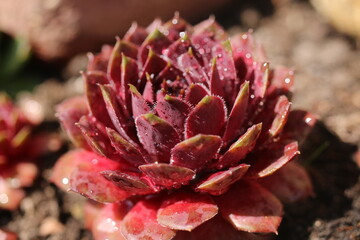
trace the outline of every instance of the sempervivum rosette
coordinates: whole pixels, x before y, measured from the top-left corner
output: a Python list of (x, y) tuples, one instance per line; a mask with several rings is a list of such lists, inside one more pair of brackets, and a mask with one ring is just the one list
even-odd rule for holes
[(14, 104), (6, 94), (0, 92), (0, 209), (15, 210), (25, 195), (23, 187), (31, 186), (37, 174), (37, 167), (35, 163), (36, 158), (45, 150), (42, 144), (42, 137), (33, 134), (32, 130), (34, 126)]
[(203, 239), (204, 234), (210, 234), (209, 239), (234, 239), (256, 237), (252, 233), (276, 233), (282, 218), (283, 210), (280, 200), (294, 201), (308, 196), (312, 191), (311, 184), (305, 171), (297, 163), (288, 163), (299, 153), (297, 141), (302, 138), (314, 121), (312, 116), (302, 111), (290, 111), (289, 97), (293, 79), (293, 72), (285, 68), (271, 69), (260, 47), (255, 44), (249, 32), (229, 39), (228, 34), (211, 18), (195, 26), (191, 26), (176, 16), (171, 21), (163, 23), (157, 19), (146, 29), (133, 25), (122, 39), (118, 39), (114, 47), (104, 46), (100, 54), (90, 57), (88, 69), (83, 75), (87, 97), (67, 100), (58, 107), (58, 116), (75, 145), (80, 148), (64, 155), (57, 163), (53, 176), (54, 183), (63, 188), (70, 189), (98, 202), (108, 203), (97, 216), (92, 229), (96, 239), (167, 239), (178, 238)]

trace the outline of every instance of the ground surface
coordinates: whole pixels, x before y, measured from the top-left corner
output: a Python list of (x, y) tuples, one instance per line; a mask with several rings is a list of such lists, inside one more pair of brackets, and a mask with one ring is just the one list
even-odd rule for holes
[[(326, 23), (311, 7), (306, 1), (283, 1), (288, 3), (275, 9), (266, 1), (238, 1), (227, 13), (220, 13), (218, 19), (232, 34), (246, 30), (250, 27), (255, 29), (255, 37), (263, 43), (273, 66), (278, 64), (294, 67), (296, 71), (296, 87), (293, 107), (306, 109), (319, 115), (321, 121), (310, 135), (307, 144), (302, 147), (302, 158), (300, 159), (307, 168), (314, 183), (316, 196), (301, 203), (286, 206), (285, 216), (276, 239), (283, 240), (320, 240), (335, 239), (339, 240), (360, 239), (360, 185), (359, 170), (352, 157), (360, 141), (360, 52), (356, 45), (356, 41), (340, 34), (330, 27)], [(49, 169), (58, 156), (53, 155), (46, 158), (42, 167), (44, 170), (35, 187), (28, 189), (28, 195), (17, 212), (0, 212), (0, 225), (19, 233), (21, 239), (65, 239), (70, 240), (91, 239), (90, 234), (83, 229), (80, 221), (82, 198), (72, 194), (64, 194), (46, 181), (49, 175)], [(50, 92), (52, 87), (58, 89), (57, 93), (61, 95), (61, 83), (47, 82), (35, 92), (41, 98), (50, 98), (45, 92)], [(67, 70), (73, 72), (81, 63), (81, 58)], [(54, 103), (63, 97), (57, 95)], [(49, 117), (53, 114), (48, 110)], [(247, 7), (243, 7), (244, 2)], [(48, 104), (50, 109), (52, 104)]]

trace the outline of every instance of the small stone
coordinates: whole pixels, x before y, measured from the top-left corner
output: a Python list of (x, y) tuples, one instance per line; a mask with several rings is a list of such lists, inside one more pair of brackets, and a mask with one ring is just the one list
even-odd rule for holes
[(39, 235), (42, 236), (48, 236), (54, 234), (58, 234), (64, 231), (64, 225), (62, 224), (56, 219), (52, 217), (47, 217), (49, 218), (45, 218), (42, 222), (39, 229)]

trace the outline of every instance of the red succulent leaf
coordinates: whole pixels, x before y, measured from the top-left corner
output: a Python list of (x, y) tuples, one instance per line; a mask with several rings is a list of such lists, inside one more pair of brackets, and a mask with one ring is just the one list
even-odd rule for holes
[(190, 107), (187, 103), (180, 99), (179, 98), (166, 95), (162, 101), (158, 101), (155, 109), (157, 113), (160, 117), (164, 119), (168, 122), (176, 129), (179, 134), (179, 135), (183, 137), (185, 121), (190, 111)]
[(305, 199), (310, 196), (314, 195), (313, 187), (310, 178), (303, 167), (295, 162), (291, 162), (286, 165), (273, 174), (269, 176), (259, 179), (259, 183), (270, 191), (276, 196), (284, 203), (293, 203)]
[(170, 152), (173, 147), (180, 141), (180, 137), (176, 131), (168, 122), (161, 118), (151, 113), (147, 113), (139, 116), (135, 121), (139, 138), (144, 148), (149, 154), (153, 162), (170, 162)]
[(217, 60), (217, 69), (219, 74), (222, 81), (231, 81), (235, 82), (236, 78), (237, 80), (237, 75), (234, 62), (231, 44), (229, 40), (224, 41), (226, 42), (219, 43), (212, 48), (212, 54)]
[(107, 67), (110, 57), (112, 53), (113, 48), (112, 47), (108, 45), (104, 45), (102, 48), (100, 53), (96, 55), (94, 55), (90, 53), (88, 55), (89, 61), (87, 66), (87, 70), (90, 71), (102, 71), (106, 72)]
[(190, 113), (186, 121), (185, 128), (185, 134), (187, 138), (194, 136), (198, 134), (211, 134), (220, 135), (221, 131), (222, 130), (226, 120), (226, 108), (223, 101), (220, 97), (214, 96), (205, 96), (195, 107)]
[(247, 173), (245, 177), (254, 178), (259, 178), (267, 176), (272, 174), (282, 167), (290, 161), (301, 152), (298, 151), (298, 145), (296, 141), (290, 143), (286, 145), (282, 149), (277, 146), (258, 152), (257, 156), (250, 159), (251, 163), (251, 167)]
[(191, 180), (195, 177), (195, 172), (187, 168), (174, 165), (162, 163), (154, 163), (142, 165), (138, 168), (146, 175), (157, 185), (163, 186), (167, 188), (177, 188), (182, 185), (186, 185)]
[(129, 87), (131, 89), (129, 89), (132, 95), (132, 105), (133, 117), (135, 118), (143, 114), (149, 113), (151, 110), (149, 106), (144, 98), (139, 92), (135, 86), (130, 84)]
[(109, 77), (116, 88), (117, 89), (121, 88), (120, 87), (121, 81), (121, 70), (122, 54), (131, 58), (136, 59), (137, 55), (137, 47), (129, 42), (120, 40), (121, 39), (117, 37), (117, 41), (112, 52), (107, 68), (107, 72)]
[(262, 127), (262, 126), (261, 122), (260, 124), (254, 125), (247, 130), (236, 142), (232, 144), (228, 150), (226, 151), (217, 164), (218, 168), (221, 168), (231, 166), (239, 162), (246, 157), (247, 154), (253, 150), (258, 139), (260, 135)]
[(105, 103), (106, 109), (115, 129), (125, 138), (130, 141), (134, 136), (128, 134), (130, 129), (134, 127), (132, 125), (131, 127), (131, 122), (130, 122), (126, 112), (126, 109), (122, 108), (120, 104), (118, 102), (114, 91), (110, 85), (99, 85), (103, 98)]
[(201, 239), (214, 240), (225, 240), (223, 239), (230, 240), (273, 240), (273, 235), (269, 234), (261, 235), (263, 234), (256, 234), (239, 231), (234, 228), (231, 224), (224, 219), (219, 214), (214, 217), (208, 221), (202, 224), (191, 232), (181, 231), (178, 232), (173, 240), (197, 240)]
[(220, 212), (224, 218), (228, 220), (235, 228), (241, 231), (264, 233), (277, 233), (277, 229), (281, 221), (283, 213), (283, 208), (280, 201), (268, 191), (256, 183), (252, 182), (241, 181), (236, 184), (234, 184), (232, 188), (223, 195), (217, 198), (217, 202), (220, 208)]
[(137, 85), (138, 81), (138, 68), (136, 60), (134, 60), (122, 54), (121, 71), (121, 86), (118, 90), (122, 101), (123, 102), (119, 103), (124, 105), (127, 112), (131, 114), (131, 94), (129, 90), (128, 92), (129, 86), (129, 84), (136, 85)]
[(115, 150), (111, 145), (106, 133), (105, 128), (100, 122), (96, 122), (92, 117), (84, 115), (85, 116), (82, 116), (78, 123), (75, 124), (80, 128), (80, 129), (89, 146), (90, 146), (92, 150), (100, 155), (110, 158), (114, 156)]
[(285, 125), (289, 115), (290, 109), (291, 104), (285, 96), (280, 96), (275, 106), (274, 112), (276, 114), (274, 119), (269, 130), (270, 136), (274, 137), (280, 134)]
[(252, 101), (261, 101), (265, 96), (266, 91), (269, 83), (269, 70), (270, 72), (269, 63), (267, 62), (264, 63), (256, 65), (254, 73), (254, 80), (253, 84), (254, 100)]
[(101, 172), (102, 175), (108, 180), (113, 183), (122, 190), (130, 195), (141, 195), (153, 193), (157, 191), (152, 185), (149, 181), (140, 174), (132, 172), (128, 172), (128, 173), (122, 171), (116, 170), (106, 170)]
[(120, 229), (121, 223), (127, 212), (127, 207), (125, 203), (117, 203), (115, 204), (108, 204), (103, 207), (98, 213), (95, 217), (91, 229), (95, 240), (105, 240), (103, 239), (112, 240), (127, 240), (122, 235)]
[(103, 84), (101, 85), (107, 84), (109, 83), (106, 75), (104, 72), (96, 71), (93, 71), (89, 72), (83, 73), (83, 77), (85, 82), (85, 90), (89, 107), (90, 112), (96, 119), (104, 124), (109, 127), (112, 127), (112, 123), (110, 118), (107, 112), (105, 107), (105, 103), (102, 97), (102, 94), (98, 86), (98, 84)]
[(218, 212), (218, 207), (214, 202), (211, 197), (205, 195), (188, 192), (178, 192), (165, 199), (157, 213), (157, 220), (161, 225), (177, 230), (191, 231), (198, 226), (214, 217)]
[(125, 139), (118, 133), (114, 130), (110, 128), (107, 128), (107, 133), (112, 145), (116, 150), (121, 157), (134, 166), (138, 166), (144, 163), (145, 161), (141, 152), (136, 145), (133, 144)]
[(75, 146), (80, 148), (89, 149), (89, 147), (80, 130), (80, 129), (74, 124), (80, 120), (81, 116), (88, 114), (88, 109), (85, 97), (73, 97), (63, 102), (56, 107), (56, 115), (60, 120), (70, 139)]
[(171, 159), (170, 163), (174, 165), (180, 166), (192, 169), (192, 170), (197, 171), (205, 167), (205, 165), (211, 161), (219, 150), (221, 146), (222, 142), (220, 136), (199, 134), (195, 136), (187, 139), (177, 144), (172, 150)]
[(225, 193), (233, 183), (237, 182), (246, 172), (250, 166), (250, 165), (245, 164), (241, 164), (237, 166), (224, 171), (220, 171), (212, 174), (205, 180), (200, 183), (195, 189), (196, 190), (202, 192), (208, 193), (214, 195), (221, 195)]
[(124, 36), (123, 40), (138, 45), (139, 47), (146, 38), (148, 34), (148, 33), (145, 28), (141, 27), (135, 22), (131, 25), (131, 26), (127, 32)]
[(241, 134), (241, 131), (243, 131), (242, 126), (247, 116), (246, 115), (249, 99), (249, 83), (247, 80), (241, 87), (235, 101), (230, 113), (229, 116), (228, 120), (226, 124), (225, 131), (223, 138), (223, 139), (226, 144), (230, 141), (231, 141), (237, 136)]
[(224, 93), (222, 81), (218, 70), (216, 56), (212, 61), (210, 76), (210, 91), (212, 95), (217, 95), (221, 97), (224, 97)]
[(77, 150), (68, 153), (62, 157), (55, 167), (52, 177), (52, 181), (62, 188), (66, 188), (70, 187), (70, 189), (98, 202), (114, 202), (123, 200), (129, 197), (130, 194), (119, 189), (115, 185), (103, 178), (100, 172), (106, 169), (116, 169), (121, 168), (120, 164), (99, 156), (91, 152), (81, 150)]
[(188, 88), (186, 92), (185, 99), (187, 101), (194, 106), (198, 104), (205, 96), (210, 95), (210, 93), (206, 87), (202, 84), (191, 84)]
[(149, 51), (150, 47), (156, 54), (162, 54), (163, 49), (167, 48), (171, 43), (171, 41), (160, 31), (157, 28), (151, 32), (147, 37), (142, 44), (139, 49), (139, 53), (138, 58), (141, 62), (143, 64), (145, 64)]
[(177, 60), (179, 57), (181, 55), (187, 52), (191, 46), (191, 43), (189, 38), (187, 34), (185, 32), (184, 34), (181, 38), (176, 41), (174, 41), (165, 51), (164, 49), (164, 54), (173, 64), (177, 64)]
[(165, 23), (163, 25), (161, 29), (164, 33), (171, 41), (175, 41), (180, 38), (180, 33), (184, 33), (185, 31), (189, 31), (189, 26), (187, 22), (181, 18), (180, 18), (178, 13), (175, 13), (175, 15), (172, 19)]
[(140, 78), (141, 81), (138, 86), (141, 91), (143, 89), (146, 82), (146, 74), (148, 74), (152, 77), (150, 78), (155, 78), (158, 74), (162, 72), (163, 69), (167, 66), (167, 62), (158, 55), (150, 48), (148, 52), (148, 56), (144, 65), (143, 68)]
[(188, 51), (187, 52), (182, 54), (177, 60), (177, 67), (183, 72), (184, 76), (189, 84), (194, 83), (199, 83), (208, 84), (209, 80), (203, 68), (200, 64), (198, 60), (196, 58), (191, 48), (190, 47)]
[(126, 239), (131, 240), (143, 239), (152, 240), (170, 240), (175, 236), (176, 232), (168, 227), (163, 226), (158, 223), (156, 214), (158, 210), (158, 205), (153, 202), (144, 200), (138, 202), (129, 212), (125, 217), (122, 222), (121, 227), (121, 232)]

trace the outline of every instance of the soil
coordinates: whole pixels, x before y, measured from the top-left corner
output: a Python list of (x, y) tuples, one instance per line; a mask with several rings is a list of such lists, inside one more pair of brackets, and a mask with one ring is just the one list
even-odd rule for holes
[[(245, 1), (238, 1), (228, 11), (217, 14), (217, 19), (233, 34), (253, 28), (257, 39), (264, 45), (273, 66), (281, 64), (296, 69), (296, 80), (293, 107), (305, 109), (317, 114), (320, 120), (309, 136), (305, 145), (301, 147), (302, 154), (299, 160), (307, 169), (313, 181), (316, 195), (312, 198), (299, 203), (285, 206), (285, 215), (279, 230), (278, 240), (336, 240), (360, 239), (360, 170), (352, 158), (360, 141), (360, 51), (355, 40), (339, 33), (326, 23), (314, 10), (307, 1), (278, 0), (279, 5), (273, 6), (267, 0)], [(0, 211), (0, 226), (18, 233), (21, 239), (56, 239), (79, 240), (92, 239), (90, 234), (82, 226), (81, 220), (82, 213), (80, 209), (84, 199), (74, 194), (62, 192), (47, 181), (51, 167), (61, 153), (67, 151), (65, 146), (61, 151), (45, 157), (42, 162), (42, 173), (34, 187), (27, 189), (28, 194), (17, 211), (12, 212)], [(50, 87), (68, 89), (71, 84), (78, 85), (74, 79), (70, 83), (64, 84), (52, 80), (43, 84), (31, 95), (25, 96), (39, 99), (44, 98), (53, 104), (48, 104), (45, 119), (51, 120), (53, 116), (52, 105), (68, 95), (68, 91), (57, 91), (56, 99), (49, 99)], [(83, 65), (83, 58), (79, 56), (80, 61), (74, 60), (66, 72), (69, 77)]]

